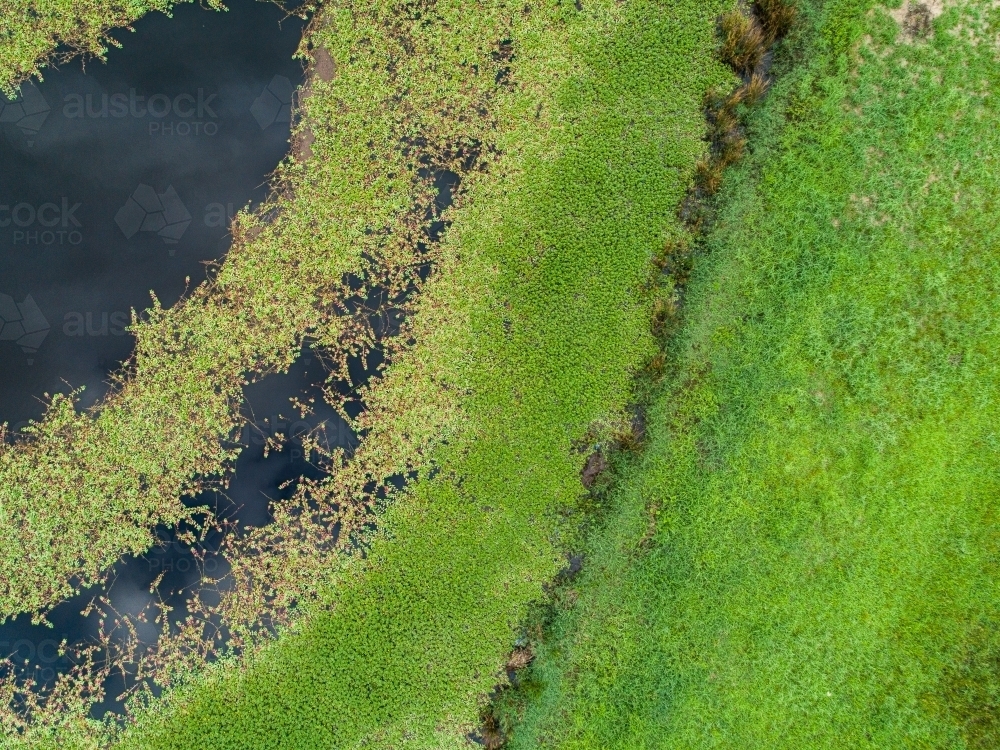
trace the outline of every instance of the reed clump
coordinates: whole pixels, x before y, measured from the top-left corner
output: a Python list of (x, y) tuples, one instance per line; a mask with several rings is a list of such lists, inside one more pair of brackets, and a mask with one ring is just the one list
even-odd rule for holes
[(764, 31), (756, 18), (737, 11), (732, 11), (723, 15), (720, 20), (720, 29), (722, 40), (720, 55), (723, 60), (740, 74), (749, 74), (757, 68), (762, 61), (767, 45)]
[(766, 72), (765, 56), (771, 45), (788, 33), (797, 15), (797, 6), (785, 0), (760, 0), (753, 5), (751, 15), (736, 9), (719, 17), (718, 25), (721, 43), (719, 57), (743, 78), (743, 83), (727, 95), (716, 90), (709, 91), (705, 101), (706, 116), (709, 123), (710, 154), (696, 165), (693, 197), (682, 206), (682, 215), (691, 230), (701, 231), (705, 213), (691, 206), (700, 197), (716, 195), (721, 186), (724, 168), (740, 161), (746, 151), (746, 139), (740, 126), (740, 105), (755, 106), (766, 94), (770, 85)]
[(721, 185), (723, 167), (717, 160), (710, 158), (706, 158), (699, 161), (696, 166), (695, 180), (698, 187), (708, 195), (713, 195), (718, 192)]
[(794, 4), (780, 0), (757, 0), (753, 6), (753, 11), (758, 20), (764, 35), (765, 46), (769, 46), (787, 34), (795, 20), (797, 13), (797, 8)]

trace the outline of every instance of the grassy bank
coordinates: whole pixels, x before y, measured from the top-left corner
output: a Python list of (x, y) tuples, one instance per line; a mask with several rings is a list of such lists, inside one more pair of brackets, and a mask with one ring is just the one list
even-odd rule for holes
[(996, 12), (971, 2), (931, 18), (854, 2), (804, 4), (800, 26), (789, 42), (799, 61), (786, 67), (765, 108), (751, 119), (752, 155), (722, 191), (719, 219), (694, 270), (683, 332), (670, 352), (676, 368), (649, 413), (650, 444), (642, 460), (622, 468), (604, 529), (590, 540), (584, 572), (564, 589), (523, 687), (503, 704), (514, 748), (730, 747), (734, 748), (995, 747), (1000, 737), (997, 712), (1000, 593), (997, 588), (1000, 373), (994, 353), (1000, 343), (995, 166), (1000, 144), (996, 128)]
[[(681, 230), (674, 216), (704, 148), (703, 92), (731, 77), (713, 57), (716, 17), (725, 5), (594, 2), (579, 10), (572, 3), (517, 6), (507, 43), (510, 69), (497, 103), (497, 159), (489, 173), (472, 179), (442, 246), (438, 270), (423, 292), (412, 325), (417, 344), (388, 373), (375, 400), (420, 405), (415, 392), (455, 408), (437, 423), (449, 439), (433, 445), (418, 477), (380, 519), (381, 530), (364, 564), (325, 594), (326, 610), (314, 614), (250, 661), (211, 671), (154, 706), (120, 742), (127, 748), (249, 747), (461, 746), (478, 721), (479, 703), (494, 683), (528, 605), (564, 563), (561, 513), (572, 510), (581, 498), (580, 470), (586, 457), (574, 444), (601, 439), (631, 399), (632, 375), (653, 352), (648, 323), (652, 299), (645, 292), (652, 255)], [(449, 19), (449, 32), (459, 39), (478, 32), (476, 17), (488, 7), (438, 3), (429, 19)]]

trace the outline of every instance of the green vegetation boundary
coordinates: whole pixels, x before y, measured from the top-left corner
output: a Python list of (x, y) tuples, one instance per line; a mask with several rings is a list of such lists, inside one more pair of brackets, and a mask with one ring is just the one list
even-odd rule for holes
[[(506, 33), (505, 15), (484, 11), (469, 18), (467, 35), (448, 42), (420, 31), (422, 18), (391, 5), (360, 2), (331, 5), (325, 14), (327, 49), (306, 39), (300, 52), (316, 72), (302, 101), (303, 121), (296, 127), (296, 151), (274, 174), (272, 199), (259, 213), (240, 213), (232, 228), (234, 245), (210, 280), (168, 311), (154, 303), (147, 319), (133, 321), (137, 349), (111, 395), (92, 412), (76, 412), (72, 394), (56, 394), (43, 422), (28, 428), (15, 445), (0, 440), (0, 618), (22, 612), (39, 613), (95, 581), (124, 553), (142, 554), (156, 541), (151, 529), (198, 515), (180, 502), (212, 482), (224, 482), (237, 452), (224, 444), (241, 426), (242, 387), (253, 378), (289, 367), (307, 338), (345, 363), (343, 352), (364, 352), (374, 337), (366, 322), (345, 314), (347, 301), (360, 292), (347, 283), (348, 274), (387, 289), (390, 297), (419, 284), (418, 268), (429, 259), (417, 251), (435, 195), (427, 167), (458, 169), (472, 143), (485, 143), (494, 125), (490, 104), (501, 62), (493, 56)], [(16, 64), (2, 73), (16, 81)], [(323, 53), (335, 66), (319, 66)], [(94, 23), (112, 16), (86, 16)]]
[(1000, 693), (998, 479), (1000, 258), (995, 179), (999, 154), (996, 41), (1000, 17), (984, 3), (950, 7), (938, 18), (897, 10), (898, 21), (870, 2), (802, 3), (803, 21), (790, 40), (776, 86), (765, 108), (750, 117), (751, 158), (726, 179), (717, 224), (695, 266), (683, 331), (670, 353), (677, 373), (666, 381), (648, 416), (650, 443), (643, 459), (621, 467), (602, 531), (591, 536), (581, 577), (562, 587), (534, 664), (497, 709), (513, 748), (989, 748), (1000, 743), (996, 696)]
[[(101, 58), (115, 41), (107, 34), (111, 29), (127, 27), (147, 13), (154, 10), (170, 14), (175, 0), (136, 0), (108, 2), (104, 0), (3, 0), (0, 4), (0, 93), (13, 94), (21, 82), (33, 77), (42, 77), (46, 65), (79, 55)], [(210, 0), (205, 5), (215, 8), (222, 7), (218, 0)], [(57, 60), (52, 58), (58, 47), (60, 51)]]

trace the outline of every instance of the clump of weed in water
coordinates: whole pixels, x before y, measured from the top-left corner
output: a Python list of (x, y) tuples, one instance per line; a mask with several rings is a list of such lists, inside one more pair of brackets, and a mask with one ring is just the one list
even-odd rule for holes
[(738, 120), (735, 108), (743, 97), (742, 87), (729, 97), (723, 97), (714, 92), (710, 92), (706, 99), (707, 118), (711, 127), (709, 134), (714, 143), (732, 134), (738, 127)]
[(746, 140), (740, 127), (740, 105), (753, 106), (763, 98), (770, 85), (763, 68), (764, 56), (769, 46), (787, 33), (796, 16), (796, 6), (786, 0), (759, 0), (754, 3), (752, 16), (736, 10), (729, 12), (719, 18), (719, 31), (721, 39), (720, 56), (743, 80), (743, 84), (727, 94), (714, 90), (708, 92), (705, 103), (711, 144), (710, 154), (696, 165), (694, 191), (682, 205), (680, 215), (694, 233), (702, 231), (706, 212), (697, 205), (702, 198), (714, 195), (721, 187), (723, 169), (741, 160), (746, 148)]
[(762, 60), (766, 47), (765, 34), (757, 20), (738, 11), (732, 11), (723, 15), (720, 20), (720, 30), (722, 38), (721, 56), (723, 60), (739, 73), (748, 74), (758, 67)]

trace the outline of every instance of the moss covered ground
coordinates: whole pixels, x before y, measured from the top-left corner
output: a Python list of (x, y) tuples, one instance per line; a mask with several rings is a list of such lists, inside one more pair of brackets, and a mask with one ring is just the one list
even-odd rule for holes
[(726, 178), (715, 223), (695, 264), (682, 332), (670, 349), (674, 370), (649, 410), (649, 446), (640, 460), (622, 461), (616, 487), (608, 491), (604, 530), (591, 535), (581, 576), (564, 586), (537, 645), (538, 659), (496, 709), (512, 735), (511, 748), (985, 748), (998, 746), (998, 640), (998, 395), (998, 241), (995, 175), (1000, 143), (996, 130), (997, 14), (986, 4), (949, 5), (939, 17), (860, 2), (804, 3), (798, 27), (778, 57), (778, 80), (765, 107), (750, 117), (750, 159)]

